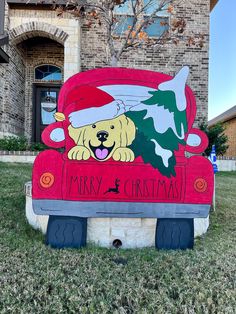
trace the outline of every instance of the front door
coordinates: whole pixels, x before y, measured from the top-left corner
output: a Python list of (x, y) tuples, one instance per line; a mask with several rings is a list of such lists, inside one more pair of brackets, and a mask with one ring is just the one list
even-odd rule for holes
[(37, 142), (41, 142), (41, 135), (46, 126), (56, 121), (54, 117), (55, 112), (56, 114), (57, 108), (58, 95), (59, 93), (60, 87), (48, 86), (43, 87), (41, 86), (36, 86), (35, 89), (35, 108), (34, 113), (35, 117), (34, 122), (34, 141)]

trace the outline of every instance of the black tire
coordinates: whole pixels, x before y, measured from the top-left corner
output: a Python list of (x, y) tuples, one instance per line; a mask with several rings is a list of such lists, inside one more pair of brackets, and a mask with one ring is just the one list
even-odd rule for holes
[(60, 216), (49, 216), (49, 218), (46, 236), (46, 244), (54, 248), (80, 248), (86, 246), (87, 226), (87, 218), (74, 217)]
[(157, 221), (156, 230), (155, 245), (157, 249), (175, 250), (180, 249), (184, 250), (187, 249), (192, 249), (194, 245), (194, 223), (193, 219), (179, 219), (173, 218), (175, 219), (158, 219)]

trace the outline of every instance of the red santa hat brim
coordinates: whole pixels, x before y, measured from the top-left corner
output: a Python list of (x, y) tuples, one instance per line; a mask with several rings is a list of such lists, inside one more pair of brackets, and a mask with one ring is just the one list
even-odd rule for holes
[[(70, 123), (73, 127), (77, 128), (95, 123), (99, 121), (107, 120), (115, 118), (124, 113), (130, 109), (129, 105), (126, 106), (122, 100), (114, 100), (113, 96), (106, 92), (96, 87), (90, 86), (79, 86), (68, 93), (65, 100), (65, 106), (64, 115), (65, 119), (68, 117)], [(60, 116), (60, 113), (57, 113), (56, 118), (59, 122), (64, 118)]]

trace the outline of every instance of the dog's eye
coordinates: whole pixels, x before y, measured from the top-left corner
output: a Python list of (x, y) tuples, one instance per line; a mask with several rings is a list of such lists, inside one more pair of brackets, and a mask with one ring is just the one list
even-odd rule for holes
[(94, 124), (93, 123), (92, 128), (96, 128), (96, 125)]
[(111, 125), (110, 128), (113, 129), (114, 129), (114, 125)]

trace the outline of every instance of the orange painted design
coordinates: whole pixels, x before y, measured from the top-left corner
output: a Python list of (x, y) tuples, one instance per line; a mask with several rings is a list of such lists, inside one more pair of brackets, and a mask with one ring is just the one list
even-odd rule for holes
[(50, 188), (54, 183), (54, 175), (52, 173), (48, 172), (44, 173), (43, 173), (40, 178), (40, 185), (44, 188)]
[(204, 192), (208, 189), (207, 188), (208, 185), (206, 180), (202, 178), (199, 178), (195, 180), (194, 185), (194, 189), (198, 192)]

